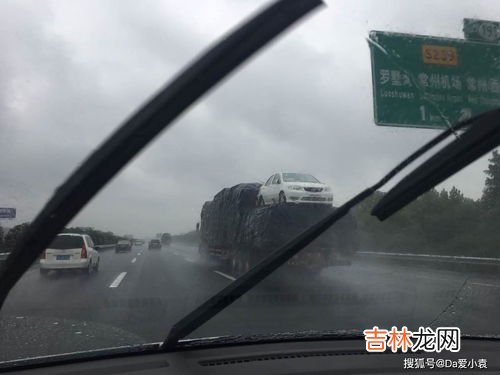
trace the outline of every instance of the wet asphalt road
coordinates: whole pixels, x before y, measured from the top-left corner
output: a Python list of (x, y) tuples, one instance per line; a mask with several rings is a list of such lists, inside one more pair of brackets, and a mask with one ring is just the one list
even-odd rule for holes
[[(90, 276), (76, 273), (55, 273), (43, 278), (36, 267), (29, 270), (11, 293), (0, 315), (0, 361), (44, 355), (161, 341), (166, 337), (171, 326), (193, 308), (231, 282), (231, 275), (218, 267), (205, 264), (200, 261), (195, 247), (182, 244), (173, 244), (160, 250), (148, 250), (143, 246), (135, 246), (130, 253), (115, 254), (113, 250), (102, 251), (100, 271)], [(328, 268), (315, 280), (291, 277), (286, 280), (265, 282), (193, 333), (191, 337), (315, 330), (365, 329), (375, 325), (385, 328), (407, 326), (410, 330), (421, 326), (459, 326), (463, 332), (477, 335), (500, 332), (500, 278), (498, 273), (467, 273), (410, 264), (390, 264), (358, 259), (352, 265)]]

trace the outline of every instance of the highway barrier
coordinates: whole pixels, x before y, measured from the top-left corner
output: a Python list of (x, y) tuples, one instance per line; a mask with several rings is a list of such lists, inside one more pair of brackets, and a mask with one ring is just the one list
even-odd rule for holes
[(427, 254), (404, 253), (386, 252), (362, 251), (358, 251), (356, 255), (356, 259), (362, 261), (376, 261), (390, 263), (395, 263), (407, 265), (429, 267), (443, 269), (470, 271), (476, 271), (480, 272), (489, 269), (493, 271), (500, 271), (500, 258), (486, 257), (458, 256), (437, 255)]
[(103, 251), (113, 249), (115, 248), (116, 244), (108, 244), (106, 245), (95, 245), (99, 248), (96, 250), (100, 251)]

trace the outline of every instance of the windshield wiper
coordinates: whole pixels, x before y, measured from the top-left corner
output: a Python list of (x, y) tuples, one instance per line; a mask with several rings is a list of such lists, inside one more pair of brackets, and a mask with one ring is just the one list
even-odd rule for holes
[[(274, 271), (322, 234), (326, 230), (343, 217), (355, 206), (364, 200), (387, 183), (407, 166), (458, 130), (474, 124), (484, 118), (489, 121), (493, 119), (486, 115), (480, 115), (472, 119), (457, 124), (441, 133), (401, 162), (378, 182), (355, 196), (323, 219), (311, 226), (265, 258), (251, 269), (187, 315), (173, 326), (162, 346), (163, 350), (170, 350), (174, 349), (178, 341), (185, 337), (232, 303)], [(494, 119), (500, 118), (498, 114)]]
[(246, 22), (198, 58), (121, 126), (103, 143), (88, 158), (56, 191), (54, 195), (31, 224), (22, 240), (18, 242), (0, 270), (0, 309), (10, 290), (53, 239), (64, 227), (92, 198), (122, 168), (155, 137), (175, 120), (182, 112), (260, 49), (294, 23), (321, 4), (322, 0), (281, 0), (274, 3)]

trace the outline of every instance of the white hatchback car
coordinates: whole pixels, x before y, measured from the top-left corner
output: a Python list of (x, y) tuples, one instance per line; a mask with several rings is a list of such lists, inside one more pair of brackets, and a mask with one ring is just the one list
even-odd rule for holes
[(308, 203), (333, 204), (333, 194), (331, 188), (318, 180), (310, 174), (298, 173), (285, 173), (283, 172), (272, 175), (265, 184), (261, 186), (257, 197), (259, 206), (275, 203)]
[(57, 235), (49, 247), (42, 254), (40, 261), (40, 274), (45, 275), (51, 270), (82, 270), (89, 274), (98, 270), (100, 257), (90, 236), (83, 234), (62, 233)]

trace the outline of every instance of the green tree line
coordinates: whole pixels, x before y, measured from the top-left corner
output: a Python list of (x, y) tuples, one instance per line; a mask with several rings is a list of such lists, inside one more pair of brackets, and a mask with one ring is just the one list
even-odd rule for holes
[(90, 236), (93, 240), (96, 245), (100, 245), (113, 244), (125, 236), (119, 236), (110, 231), (103, 231), (96, 229), (92, 227), (70, 227), (63, 230), (63, 233), (75, 233), (86, 234)]
[(371, 210), (385, 193), (378, 192), (357, 207), (356, 214), (360, 230), (361, 242), (363, 250), (378, 251), (418, 253), (491, 257), (500, 257), (500, 156), (498, 151), (494, 151), (489, 160), (488, 169), (484, 171), (486, 176), (482, 197), (476, 200), (465, 197), (461, 191), (455, 187), (448, 191), (432, 189), (404, 208), (386, 220), (382, 222), (370, 214)]

